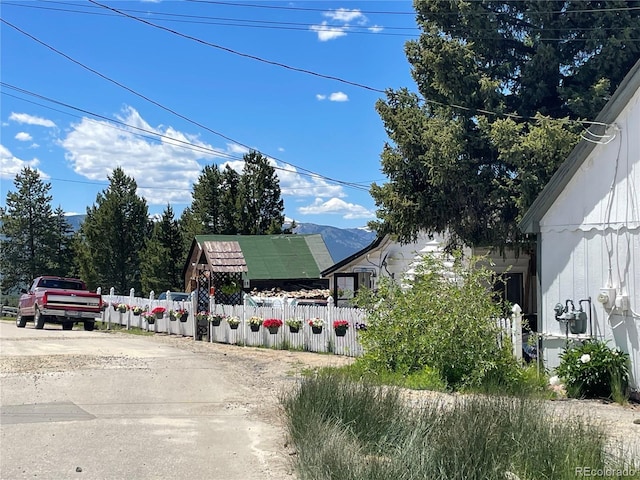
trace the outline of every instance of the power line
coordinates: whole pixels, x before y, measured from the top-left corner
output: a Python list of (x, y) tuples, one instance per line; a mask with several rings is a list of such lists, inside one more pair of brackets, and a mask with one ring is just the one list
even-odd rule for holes
[[(168, 18), (157, 18), (156, 21), (167, 22), (224, 26), (267, 29), (274, 30), (284, 30), (309, 32), (312, 27), (320, 25), (312, 23), (286, 22), (207, 16), (145, 11), (130, 9), (120, 9), (124, 12), (148, 14), (170, 17)], [(347, 28), (350, 34), (397, 36), (408, 37), (406, 33), (390, 33), (385, 30), (411, 31), (415, 33), (419, 30), (416, 26), (410, 27), (399, 27), (375, 25), (375, 27), (385, 31), (371, 31), (372, 26), (349, 25), (348, 27), (342, 26), (327, 26), (327, 28)], [(121, 15), (114, 13), (99, 12), (64, 8), (60, 8), (8, 2), (2, 4), (22, 8), (26, 8), (99, 16), (116, 17)], [(93, 5), (89, 5), (84, 7), (101, 8)], [(242, 22), (240, 23), (228, 23), (230, 22)]]
[[(203, 40), (196, 37), (189, 36), (168, 28), (160, 26), (134, 16), (122, 12), (117, 9), (107, 6), (101, 4), (95, 0), (87, 0), (90, 2), (112, 11), (119, 13), (124, 16), (148, 25), (194, 41), (238, 55), (266, 63), (279, 66), (288, 69), (310, 74), (316, 76), (334, 80), (371, 91), (382, 93), (386, 91), (373, 87), (318, 73), (267, 60), (251, 55), (241, 53)], [(537, 117), (524, 116), (516, 114), (496, 112), (478, 108), (473, 108), (450, 103), (446, 103), (424, 98), (423, 101), (427, 103), (456, 109), (473, 113), (481, 113), (487, 115), (502, 117), (520, 120), (538, 121)], [(595, 124), (595, 122), (582, 121), (578, 120), (557, 120), (567, 123), (572, 121), (581, 124)]]
[[(161, 104), (115, 80), (76, 60), (11, 23), (0, 17), (0, 21), (15, 29), (19, 32), (81, 67), (149, 102), (193, 124), (227, 140), (251, 150), (252, 148), (183, 115)], [(102, 5), (94, 0), (87, 0), (108, 10), (112, 10), (124, 16), (183, 37), (235, 54), (300, 72), (335, 80), (368, 90), (380, 93), (386, 92), (376, 88), (334, 77), (328, 76), (314, 72), (263, 59), (252, 55), (245, 54), (189, 36), (174, 31), (165, 27), (159, 26), (145, 20), (123, 13), (116, 9)], [(422, 98), (423, 103), (456, 109), (474, 114), (481, 114), (518, 120), (539, 122), (539, 118), (517, 114), (497, 112), (479, 108), (473, 108), (451, 103), (441, 102), (432, 99)], [(565, 123), (576, 123), (582, 125), (595, 125), (599, 122), (565, 119), (549, 119)], [(275, 157), (271, 156), (274, 160), (280, 160)], [(311, 171), (292, 165), (306, 171)]]
[[(0, 81), (0, 85), (5, 87), (76, 111), (99, 118), (108, 122), (120, 125), (149, 134), (153, 135), (152, 139), (161, 138), (182, 144), (178, 146), (203, 153), (207, 153), (230, 160), (243, 160), (243, 158), (203, 146), (194, 144), (190, 142), (171, 137), (148, 130), (86, 110), (16, 86)], [(272, 167), (276, 170), (312, 178), (319, 178), (345, 187), (368, 192), (369, 189), (358, 182), (351, 182), (334, 179), (300, 167), (285, 161), (266, 155), (273, 160), (297, 169), (293, 170), (277, 166)], [(3, 92), (4, 95), (9, 95), (24, 101), (29, 101)], [(129, 132), (135, 135), (150, 138), (149, 136)], [(112, 128), (127, 131), (125, 130), (108, 124)], [(46, 108), (52, 108), (45, 105), (37, 104)], [(69, 115), (76, 116), (65, 112), (60, 112)]]
[[(330, 12), (345, 11), (350, 12), (355, 10), (343, 9), (338, 9), (334, 10), (325, 8), (324, 9), (316, 8), (291, 7), (241, 3), (235, 2), (227, 2), (211, 0), (186, 0), (187, 2), (220, 5), (236, 7), (248, 7), (253, 8), (298, 11)], [(635, 11), (640, 10), (640, 7), (615, 7), (611, 8), (572, 10), (531, 11), (532, 13), (541, 14), (556, 14), (579, 13), (600, 13), (630, 11)], [(371, 11), (356, 9), (359, 13), (366, 14), (397, 15), (417, 15), (416, 11), (410, 12), (388, 11)], [(486, 12), (464, 12), (459, 10), (453, 11), (438, 12), (441, 14), (455, 15), (468, 14), (491, 14), (500, 13), (489, 10)], [(486, 0), (466, 0), (470, 3), (484, 4)], [(510, 0), (510, 2), (531, 2), (531, 0)], [(592, 0), (578, 0), (586, 3)]]
[(115, 8), (104, 5), (94, 0), (87, 0), (90, 2), (101, 7), (119, 14), (123, 16), (158, 29), (160, 29), (181, 37), (239, 56), (260, 62), (290, 70), (346, 84), (378, 93), (386, 93), (382, 89), (371, 87), (364, 84), (343, 79), (335, 76), (323, 74), (316, 72), (265, 59), (254, 55), (244, 53), (188, 35), (166, 27), (158, 25)]
[[(40, 44), (60, 55), (79, 66), (112, 83), (166, 111), (188, 122), (224, 139), (241, 146), (249, 150), (256, 150), (245, 144), (212, 129), (158, 102), (107, 76), (88, 66), (83, 63), (76, 60), (42, 41), (0, 17), (0, 21), (13, 28)], [(343, 182), (317, 173), (282, 160), (274, 156), (261, 152), (273, 159), (323, 179), (337, 183), (345, 183)]]
[[(309, 32), (312, 27), (319, 27), (343, 29), (350, 34), (367, 35), (397, 36), (408, 37), (406, 33), (390, 33), (386, 30), (398, 30), (414, 32), (421, 31), (417, 26), (407, 27), (400, 27), (381, 25), (374, 25), (384, 31), (371, 31), (372, 26), (350, 25), (346, 26), (336, 25), (321, 26), (316, 23), (286, 22), (194, 15), (154, 11), (145, 11), (133, 9), (121, 9), (122, 12), (148, 14), (170, 17), (168, 18), (157, 18), (157, 21), (166, 22), (197, 24), (276, 30), (300, 31)], [(114, 13), (50, 7), (16, 3), (4, 1), (2, 5), (26, 8), (99, 16), (116, 17), (121, 15)], [(573, 27), (571, 31), (589, 32), (594, 31), (619, 31), (628, 30), (628, 27)], [(528, 26), (522, 29), (528, 32), (545, 31), (560, 32), (567, 31), (567, 27), (544, 27)], [(541, 37), (540, 41), (584, 41), (583, 38), (568, 39), (564, 38)], [(467, 29), (459, 27), (453, 27), (446, 30), (447, 32), (460, 33), (468, 33)], [(473, 32), (496, 32), (496, 28), (475, 28)], [(64, 2), (57, 2), (44, 0), (40, 2), (67, 5), (77, 5)], [(94, 5), (82, 5), (83, 8), (102, 9)], [(471, 39), (487, 39), (490, 37), (464, 37)], [(637, 41), (640, 39), (625, 38), (625, 41)], [(419, 38), (417, 34), (411, 38)], [(504, 12), (498, 15), (505, 16)], [(230, 22), (243, 22), (241, 23), (228, 23)]]

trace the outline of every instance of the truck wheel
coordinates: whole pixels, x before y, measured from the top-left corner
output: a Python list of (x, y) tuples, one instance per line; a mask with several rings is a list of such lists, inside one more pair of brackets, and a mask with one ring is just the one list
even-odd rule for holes
[(19, 328), (24, 328), (26, 325), (26, 319), (20, 314), (19, 313), (16, 317), (16, 326)]
[(92, 322), (86, 321), (84, 323), (84, 330), (87, 331), (93, 331), (94, 329), (95, 322), (91, 321)]
[(72, 330), (73, 328), (73, 322), (68, 322), (66, 321), (62, 323), (62, 329), (65, 330)]
[(34, 320), (35, 328), (38, 329), (43, 329), (45, 321), (44, 317), (40, 312), (38, 308), (35, 309)]

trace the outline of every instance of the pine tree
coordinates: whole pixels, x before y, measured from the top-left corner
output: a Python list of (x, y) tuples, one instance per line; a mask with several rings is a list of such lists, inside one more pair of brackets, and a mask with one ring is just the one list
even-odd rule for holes
[(87, 216), (81, 228), (81, 237), (87, 246), (82, 251), (84, 257), (80, 264), (85, 269), (82, 273), (85, 278), (94, 278), (98, 286), (102, 286), (104, 291), (113, 286), (118, 294), (127, 294), (132, 287), (137, 292), (141, 292), (141, 268), (140, 253), (151, 230), (146, 201), (136, 195), (137, 185), (134, 179), (126, 175), (118, 166), (108, 178), (110, 183), (106, 190), (98, 194), (95, 205), (87, 209)]
[(194, 217), (194, 220), (201, 223), (202, 227), (202, 234), (218, 234), (221, 230), (221, 218), (223, 214), (221, 203), (222, 189), (221, 190), (222, 177), (218, 168), (215, 164), (204, 168), (193, 188), (193, 197), (192, 204), (190, 209)]
[(239, 174), (228, 165), (227, 165), (222, 173), (221, 194), (220, 202), (221, 212), (220, 233), (229, 235), (233, 234), (237, 234), (240, 228), (240, 218), (242, 209), (240, 196), (239, 194), (241, 178)]
[(66, 218), (64, 210), (59, 206), (54, 213), (54, 228), (52, 231), (52, 255), (50, 261), (50, 273), (54, 275), (75, 277), (78, 276), (78, 272), (74, 265), (75, 261), (75, 253), (73, 249), (73, 228)]
[(267, 158), (258, 152), (253, 151), (243, 156), (245, 163), (239, 186), (239, 191), (242, 209), (241, 221), (241, 233), (250, 235), (273, 234), (281, 233), (284, 220), (284, 207), (278, 178), (273, 167)]
[(51, 273), (51, 260), (54, 249), (55, 220), (51, 205), (52, 197), (49, 193), (51, 185), (42, 181), (37, 170), (26, 167), (14, 179), (15, 191), (8, 191), (6, 199), (6, 207), (0, 210), (0, 236), (2, 240), (2, 247), (0, 251), (0, 269), (2, 273), (2, 291), (12, 291), (30, 285), (33, 278)]
[(183, 291), (184, 285), (182, 274), (186, 255), (184, 251), (184, 242), (179, 224), (174, 218), (172, 207), (168, 204), (159, 222), (154, 225), (152, 234), (141, 254), (142, 262), (142, 289), (144, 294), (154, 291), (156, 295), (164, 291)]
[(594, 119), (627, 72), (640, 57), (640, 44), (632, 39), (640, 37), (640, 3), (613, 1), (590, 2), (522, 1), (468, 1), (416, 0), (417, 22), (422, 31), (420, 38), (406, 43), (405, 50), (419, 94), (406, 89), (392, 90), (376, 105), (390, 140), (381, 153), (382, 169), (389, 179), (385, 185), (372, 184), (371, 193), (378, 207), (378, 221), (369, 225), (380, 233), (397, 233), (400, 240), (414, 240), (421, 229), (432, 233), (448, 231), (456, 241), (470, 245), (504, 245), (523, 241), (517, 227), (518, 221), (576, 143), (583, 126), (577, 122), (555, 121), (551, 119)]

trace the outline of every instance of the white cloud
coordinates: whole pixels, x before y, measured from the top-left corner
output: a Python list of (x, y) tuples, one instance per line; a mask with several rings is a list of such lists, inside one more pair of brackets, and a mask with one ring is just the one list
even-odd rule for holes
[(375, 25), (370, 27), (367, 29), (373, 33), (378, 33), (384, 30), (382, 26)]
[(328, 99), (333, 102), (345, 102), (349, 100), (348, 96), (344, 93), (339, 91), (340, 92), (336, 92), (332, 93), (328, 96), (324, 94), (316, 94), (316, 98), (318, 101), (322, 101)]
[(9, 119), (18, 123), (24, 124), (37, 125), (45, 127), (52, 128), (56, 126), (54, 122), (50, 120), (40, 117), (34, 116), (24, 113), (18, 113), (12, 112)]
[(351, 10), (340, 8), (339, 9), (323, 13), (323, 16), (327, 17), (335, 21), (347, 23), (351, 22), (355, 20), (362, 20), (367, 18), (357, 9)]
[(14, 138), (17, 140), (22, 141), (30, 141), (32, 140), (32, 136), (29, 133), (25, 132), (20, 132), (16, 134)]
[(327, 41), (331, 40), (347, 35), (347, 27), (343, 26), (329, 26), (326, 21), (319, 25), (312, 25), (309, 30), (316, 32), (320, 41)]
[(125, 128), (115, 128), (107, 122), (84, 118), (78, 123), (72, 125), (72, 129), (60, 143), (66, 151), (65, 156), (76, 173), (90, 180), (105, 180), (115, 167), (121, 167), (127, 175), (135, 178), (139, 188), (138, 194), (144, 197), (150, 205), (165, 205), (169, 203), (190, 203), (192, 185), (197, 179), (202, 170), (201, 160), (208, 162), (214, 159), (228, 157), (229, 153), (221, 149), (215, 149), (209, 145), (198, 140), (197, 136), (180, 132), (171, 127), (155, 128), (150, 126), (135, 109), (127, 107), (119, 118), (124, 123), (165, 136), (154, 141), (135, 135), (136, 130)]
[(227, 146), (227, 151), (233, 154), (238, 154), (243, 155), (247, 153), (249, 153), (250, 150), (246, 147), (241, 145), (228, 143)]
[(38, 170), (38, 171), (42, 180), (50, 177), (36, 168), (40, 162), (36, 157), (31, 160), (24, 160), (14, 156), (4, 145), (0, 144), (0, 178), (9, 179), (13, 180), (17, 174), (21, 172), (25, 166)]
[(299, 198), (304, 197), (345, 197), (346, 195), (340, 185), (332, 184), (323, 178), (316, 175), (301, 175), (295, 167), (288, 165), (284, 165), (276, 171), (279, 178), (282, 194)]
[(280, 152), (285, 152), (285, 148), (281, 147), (279, 147), (276, 149)]
[(329, 100), (335, 102), (344, 102), (348, 101), (348, 97), (345, 93), (341, 92), (334, 92), (329, 96)]
[(298, 208), (298, 212), (302, 215), (325, 214), (329, 214), (342, 215), (342, 219), (352, 219), (375, 218), (375, 213), (368, 210), (364, 206), (346, 202), (338, 198), (332, 198), (324, 202), (321, 198), (316, 198), (313, 204), (306, 207), (302, 207)]

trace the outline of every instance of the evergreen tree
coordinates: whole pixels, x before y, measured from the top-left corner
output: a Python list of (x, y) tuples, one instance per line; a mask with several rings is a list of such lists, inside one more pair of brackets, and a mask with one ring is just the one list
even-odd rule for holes
[(189, 251), (196, 236), (204, 234), (204, 228), (202, 223), (195, 215), (190, 207), (186, 207), (183, 211), (180, 218), (179, 223), (183, 240), (183, 250), (186, 256)]
[(181, 230), (178, 223), (174, 218), (172, 207), (168, 204), (159, 223), (155, 223), (151, 237), (147, 242), (141, 255), (142, 261), (142, 289), (145, 295), (152, 291), (158, 294), (164, 291), (184, 291), (184, 281), (182, 275), (186, 254), (184, 252), (184, 243)]
[(54, 242), (55, 220), (51, 205), (52, 197), (49, 193), (51, 185), (42, 181), (37, 170), (26, 167), (13, 179), (16, 190), (7, 192), (5, 208), (0, 209), (0, 238), (2, 238), (2, 247), (0, 251), (0, 269), (2, 273), (2, 291), (10, 291), (20, 287), (27, 287), (35, 277), (51, 273), (51, 259), (54, 252)]
[(137, 185), (134, 179), (126, 175), (118, 166), (108, 178), (110, 183), (106, 190), (98, 194), (95, 205), (87, 209), (87, 216), (81, 228), (81, 237), (86, 243), (86, 248), (81, 250), (84, 257), (80, 264), (86, 269), (90, 262), (91, 268), (82, 271), (84, 278), (94, 278), (98, 286), (102, 286), (104, 292), (113, 286), (118, 294), (128, 294), (130, 288), (134, 288), (136, 292), (141, 292), (141, 274), (140, 253), (151, 230), (146, 201), (136, 195)]
[(270, 165), (268, 159), (258, 152), (253, 151), (243, 156), (245, 163), (239, 186), (239, 191), (242, 209), (241, 222), (241, 233), (250, 235), (273, 234), (281, 233), (284, 220), (284, 206), (278, 179), (274, 167)]
[(390, 181), (382, 185), (372, 184), (371, 193), (378, 207), (378, 221), (369, 225), (380, 233), (396, 233), (403, 241), (415, 239), (419, 231), (438, 232), (448, 231), (456, 241), (470, 245), (502, 245), (522, 240), (517, 228), (518, 221), (576, 143), (583, 126), (577, 122), (555, 121), (550, 119), (594, 119), (627, 72), (640, 57), (640, 43), (632, 40), (640, 36), (640, 2), (600, 1), (472, 1), (416, 0), (417, 21), (422, 33), (419, 39), (407, 42), (405, 50), (419, 94), (404, 89), (387, 91), (386, 100), (379, 100), (376, 107), (391, 141), (382, 149), (382, 169)]
[(216, 234), (221, 233), (222, 216), (224, 215), (221, 204), (222, 190), (222, 177), (217, 165), (211, 165), (204, 168), (193, 188), (193, 201), (190, 209), (194, 217), (194, 221), (200, 222), (202, 226), (202, 234)]
[(52, 231), (52, 255), (50, 261), (50, 273), (54, 275), (75, 277), (78, 276), (78, 271), (75, 267), (75, 253), (73, 249), (73, 229), (71, 225), (67, 220), (63, 209), (59, 206), (54, 213), (54, 228)]
[(240, 228), (240, 218), (242, 210), (241, 200), (239, 195), (241, 176), (227, 164), (222, 173), (221, 194), (220, 203), (222, 215), (221, 214), (220, 231), (221, 234), (237, 234)]

